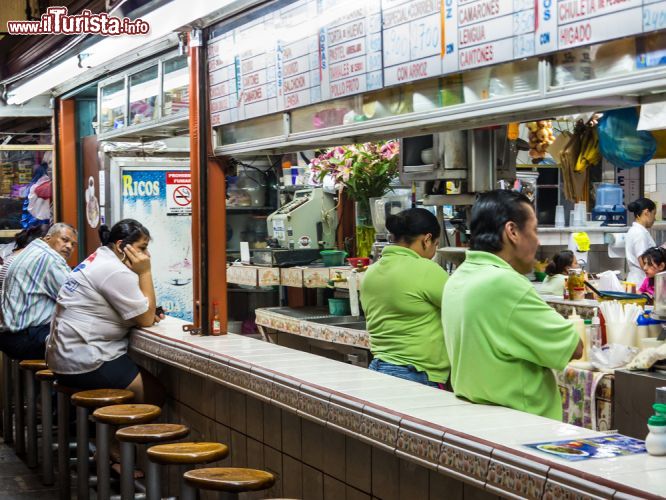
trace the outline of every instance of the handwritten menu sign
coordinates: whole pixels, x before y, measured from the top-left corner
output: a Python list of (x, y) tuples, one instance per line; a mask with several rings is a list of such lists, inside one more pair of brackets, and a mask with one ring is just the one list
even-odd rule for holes
[(277, 46), (277, 69), (278, 105), (284, 110), (319, 102), (321, 99), (321, 81), (318, 49), (319, 45), (318, 32), (312, 21), (317, 18), (317, 3), (313, 0), (300, 0), (278, 11), (278, 21), (281, 34)]
[(237, 96), (236, 63), (234, 52), (234, 40), (233, 33), (226, 33), (217, 38), (211, 39), (207, 46), (209, 79), (209, 91), (211, 122), (212, 126), (238, 121)]
[(538, 6), (536, 41), (536, 53), (541, 54), (580, 46), (589, 45), (666, 28), (666, 2), (659, 0), (540, 0)]
[(442, 74), (442, 34), (440, 0), (383, 0), (383, 32), (384, 76), (386, 85), (393, 85), (436, 76)]
[(333, 99), (368, 91), (382, 89), (381, 26), (381, 12), (379, 0), (350, 1), (342, 2), (334, 0), (321, 0), (319, 4), (319, 14), (327, 18), (333, 16), (333, 21), (320, 29), (319, 36), (320, 44), (319, 48), (322, 77), (322, 99)]
[(658, 30), (666, 29), (666, 0), (278, 0), (239, 19), (225, 23), (214, 29), (208, 47), (211, 121), (215, 126), (419, 80), (455, 73)]

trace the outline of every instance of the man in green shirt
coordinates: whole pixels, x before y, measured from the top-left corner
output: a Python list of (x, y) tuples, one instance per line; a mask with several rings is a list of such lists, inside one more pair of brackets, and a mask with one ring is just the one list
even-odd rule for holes
[(448, 280), (444, 290), (442, 318), (447, 349), (451, 362), (451, 381), (456, 395), (477, 403), (500, 405), (559, 420), (563, 419), (561, 400), (552, 369), (562, 370), (570, 360), (582, 356), (582, 344), (572, 325), (541, 299), (525, 276), (531, 270), (539, 244), (537, 233), (537, 221), (533, 207), (525, 196), (511, 191), (498, 190), (481, 195), (472, 210), (471, 229), (471, 245), (465, 261)]
[(441, 318), (442, 292), (448, 276), (443, 268), (431, 260), (437, 250), (441, 229), (436, 217), (425, 209), (415, 208), (387, 217), (387, 227), (393, 236), (395, 244), (387, 247), (383, 251), (381, 259), (366, 271), (361, 287), (361, 302), (365, 313), (373, 357), (370, 369), (394, 376), (419, 382), (426, 385), (441, 386), (447, 382), (449, 374), (449, 362), (444, 342)]

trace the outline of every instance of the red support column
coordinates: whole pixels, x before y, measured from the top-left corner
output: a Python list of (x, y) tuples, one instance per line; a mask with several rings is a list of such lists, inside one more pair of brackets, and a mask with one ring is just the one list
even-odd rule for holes
[[(57, 160), (54, 167), (54, 174), (56, 191), (55, 196), (56, 203), (55, 210), (55, 222), (65, 222), (78, 229), (78, 209), (79, 203), (77, 185), (77, 162), (75, 102), (72, 98), (64, 100), (59, 100), (57, 132)], [(73, 266), (79, 262), (79, 249), (75, 249), (67, 264)]]
[(192, 183), (192, 195), (193, 282), (195, 310), (194, 325), (209, 334), (213, 310), (213, 302), (218, 302), (222, 331), (226, 331), (228, 322), (227, 305), (226, 260), (226, 196), (224, 163), (220, 160), (213, 158), (213, 149), (211, 139), (211, 128), (209, 122), (205, 48), (201, 36), (191, 34), (189, 47), (190, 61), (190, 152)]

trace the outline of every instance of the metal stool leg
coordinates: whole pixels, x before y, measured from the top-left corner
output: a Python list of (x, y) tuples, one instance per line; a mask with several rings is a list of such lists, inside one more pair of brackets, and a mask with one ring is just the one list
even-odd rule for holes
[(62, 392), (58, 392), (57, 396), (58, 418), (58, 468), (60, 500), (70, 500), (71, 496), (71, 483), (69, 463), (69, 413), (70, 408), (69, 397)]
[(42, 459), (43, 485), (51, 485), (54, 483), (53, 458), (53, 425), (51, 383), (47, 380), (40, 381), (41, 391), (42, 429)]
[(24, 401), (19, 366), (17, 360), (12, 360), (12, 372), (14, 387), (14, 392), (15, 430), (15, 449), (17, 454), (25, 454), (25, 435), (24, 412)]
[(160, 477), (160, 470), (159, 465), (155, 463), (148, 459), (146, 474), (146, 500), (161, 500)]
[(110, 496), (110, 458), (109, 454), (110, 436), (110, 429), (108, 424), (97, 422), (96, 427), (97, 463), (97, 496), (98, 500), (109, 500)]
[(121, 500), (134, 500), (134, 458), (135, 448), (133, 443), (123, 441), (120, 445), (121, 459)]
[(181, 477), (180, 492), (180, 500), (196, 500), (197, 496), (197, 492), (195, 488), (191, 486)]
[(76, 411), (77, 443), (77, 499), (82, 500), (87, 500), (89, 497), (89, 457), (88, 414), (88, 408), (77, 406)]
[(12, 390), (11, 385), (12, 381), (11, 372), (11, 360), (9, 356), (3, 353), (2, 354), (2, 390), (3, 412), (2, 418), (3, 424), (3, 437), (6, 444), (13, 444), (12, 410), (12, 400), (11, 396)]
[(27, 408), (27, 463), (28, 467), (33, 468), (37, 467), (37, 418), (36, 397), (34, 373), (28, 370), (24, 370), (24, 384), (26, 388)]

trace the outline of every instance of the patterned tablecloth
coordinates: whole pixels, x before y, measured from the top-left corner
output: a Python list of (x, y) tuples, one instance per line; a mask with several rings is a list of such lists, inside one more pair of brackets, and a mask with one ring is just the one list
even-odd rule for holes
[(605, 431), (614, 429), (613, 408), (613, 395), (614, 375), (606, 373), (569, 366), (563, 371), (555, 373), (562, 398), (564, 422), (584, 427), (592, 430)]

